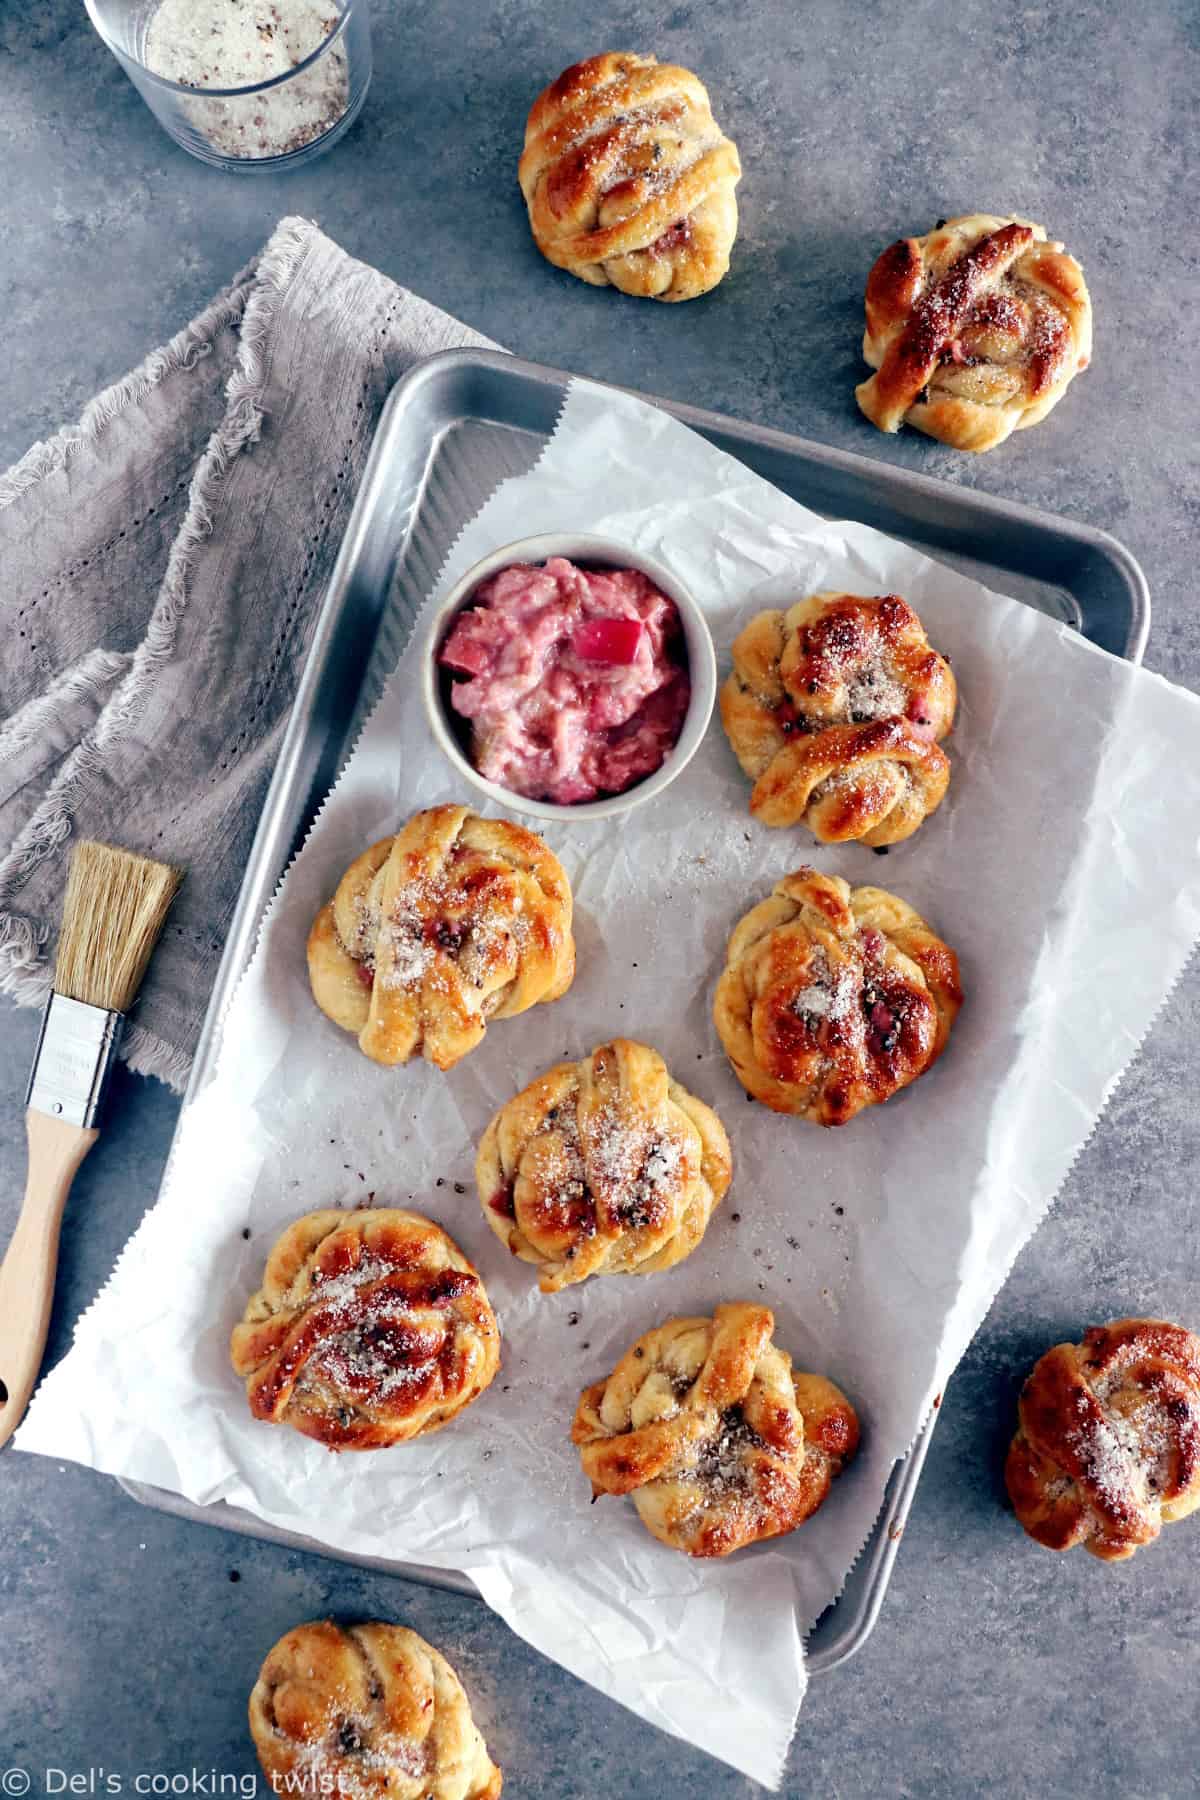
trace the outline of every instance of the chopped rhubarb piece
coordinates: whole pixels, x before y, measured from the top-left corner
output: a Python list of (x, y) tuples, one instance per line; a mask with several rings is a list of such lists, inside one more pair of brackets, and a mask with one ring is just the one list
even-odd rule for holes
[(871, 1007), (869, 1015), (871, 1026), (883, 1036), (887, 1036), (894, 1028), (895, 1020), (893, 1013), (882, 1001), (878, 1001)]
[(663, 254), (687, 242), (690, 238), (691, 222), (689, 216), (676, 222), (660, 235), (649, 247), (652, 253)]
[(511, 1186), (506, 1186), (498, 1190), (489, 1200), (489, 1205), (493, 1211), (504, 1217), (515, 1219), (515, 1205)]
[(481, 675), (489, 671), (493, 653), (486, 638), (482, 637), (472, 614), (468, 612), (460, 616), (454, 628), (440, 650), (438, 660), (442, 666), (471, 675)]
[(933, 721), (927, 710), (928, 700), (918, 693), (911, 696), (906, 715), (917, 735), (928, 738), (932, 738), (934, 728)]
[(623, 666), (632, 664), (636, 659), (643, 633), (643, 626), (641, 620), (618, 618), (600, 618), (582, 621), (575, 629), (571, 638), (571, 650), (581, 661)]
[(874, 999), (868, 1006), (867, 1048), (872, 1055), (879, 1057), (886, 1055), (894, 1049), (898, 1041), (899, 1022), (894, 1012), (880, 999)]

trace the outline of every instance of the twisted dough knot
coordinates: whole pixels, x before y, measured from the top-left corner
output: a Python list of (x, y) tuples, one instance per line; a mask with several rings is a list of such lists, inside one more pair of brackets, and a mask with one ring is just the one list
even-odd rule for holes
[(804, 866), (778, 883), (770, 897), (753, 908), (734, 929), (714, 1000), (714, 1022), (737, 1075), (750, 1095), (777, 1111), (801, 1116), (826, 1126), (843, 1125), (866, 1106), (881, 1102), (922, 1075), (941, 1054), (962, 1001), (957, 957), (910, 905), (876, 886), (851, 889), (845, 881)]
[(863, 356), (877, 372), (855, 389), (863, 413), (884, 432), (896, 432), (904, 422), (959, 449), (982, 453), (1046, 416), (1091, 357), (1092, 307), (1081, 269), (1060, 243), (1048, 243), (1043, 227), (1026, 221), (979, 214), (950, 219), (922, 238), (900, 239), (881, 254), (868, 276)]
[(369, 1450), (408, 1440), (446, 1423), (490, 1384), (499, 1365), (499, 1330), (481, 1279), (448, 1235), (430, 1220), (398, 1208), (345, 1213), (331, 1208), (304, 1216), (283, 1233), (269, 1255), (261, 1289), (251, 1297), (230, 1341), (234, 1371), (245, 1380), (251, 1411), (257, 1419), (286, 1424), (334, 1449)]
[(596, 1048), (588, 1058), (554, 1067), (507, 1103), (490, 1122), (477, 1154), (476, 1176), (481, 1205), (491, 1227), (517, 1257), (540, 1266), (540, 1289), (549, 1293), (594, 1274), (651, 1273), (671, 1267), (694, 1250), (731, 1179), (731, 1151), (717, 1114), (674, 1081), (657, 1051), (620, 1038)]
[(588, 1388), (580, 1398), (571, 1434), (595, 1493), (631, 1494), (642, 1522), (661, 1541), (697, 1557), (722, 1556), (746, 1544), (793, 1530), (822, 1505), (833, 1479), (857, 1451), (859, 1431), (856, 1413), (843, 1394), (824, 1377), (793, 1371), (790, 1357), (771, 1343), (775, 1320), (769, 1308), (745, 1303), (720, 1304), (713, 1318), (675, 1318), (643, 1335), (607, 1379)]
[(1019, 1401), (1019, 1424), (1006, 1461), (1006, 1485), (1020, 1523), (1037, 1542), (1058, 1551), (1080, 1544), (1103, 1561), (1125, 1560), (1158, 1536), (1164, 1523), (1184, 1518), (1200, 1505), (1200, 1338), (1181, 1327), (1155, 1319), (1126, 1319), (1088, 1329), (1081, 1344), (1060, 1344), (1047, 1351), (1030, 1372)]
[(249, 1725), (262, 1768), (274, 1793), (304, 1800), (468, 1800), (496, 1800), (502, 1785), (501, 1771), (492, 1764), (457, 1675), (440, 1653), (410, 1629), (376, 1622), (346, 1627), (320, 1620), (290, 1630), (267, 1654), (249, 1701)]
[(765, 611), (751, 620), (732, 645), (733, 669), (720, 694), (721, 716), (729, 741), (745, 773), (754, 780), (751, 813), (768, 826), (806, 825), (821, 842), (857, 840), (876, 847), (908, 838), (943, 799), (949, 780), (949, 762), (937, 742), (951, 730), (956, 704), (956, 682), (948, 664), (930, 645), (916, 613), (897, 595), (866, 597), (822, 591), (783, 611)]
[(449, 1069), (482, 1040), (489, 1019), (515, 1016), (538, 1003), (559, 998), (570, 987), (575, 968), (571, 889), (560, 863), (536, 833), (503, 819), (483, 819), (464, 806), (444, 805), (416, 814), (397, 836), (379, 840), (350, 865), (331, 902), (319, 911), (308, 940), (309, 981), (317, 1004), (338, 1025), (357, 1034), (360, 1047), (373, 1061), (388, 1065), (403, 1063), (419, 1051), (440, 1069)]
[(715, 122), (704, 85), (687, 69), (659, 64), (653, 56), (606, 53), (570, 67), (538, 97), (530, 111), (518, 173), (535, 241), (546, 259), (593, 285), (612, 285), (629, 294), (678, 302), (715, 288), (725, 273), (737, 228), (735, 187), (741, 173), (737, 149)]

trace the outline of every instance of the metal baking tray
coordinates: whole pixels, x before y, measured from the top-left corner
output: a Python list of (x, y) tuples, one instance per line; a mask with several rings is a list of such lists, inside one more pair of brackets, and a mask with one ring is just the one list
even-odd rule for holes
[[(184, 1106), (213, 1075), (222, 1018), (251, 954), (266, 904), (336, 778), (462, 527), (503, 479), (531, 468), (555, 426), (571, 376), (497, 352), (451, 351), (421, 362), (396, 385), (385, 404), (360, 489), (322, 608), (264, 807), (208, 1010)], [(1149, 628), (1149, 595), (1143, 572), (1125, 547), (1101, 531), (782, 433), (668, 401), (652, 401), (818, 514), (860, 520), (917, 546), (1001, 591), (1071, 624), (1096, 643), (1135, 662), (1141, 660)], [(858, 1651), (875, 1625), (930, 1441), (936, 1410), (908, 1454), (893, 1471), (880, 1518), (839, 1599), (820, 1617), (808, 1640), (808, 1673), (821, 1675)], [(466, 1593), (477, 1591), (464, 1575), (386, 1559), (345, 1556), (312, 1539), (277, 1529), (222, 1501), (202, 1507), (158, 1488), (124, 1481), (134, 1498), (173, 1514)]]

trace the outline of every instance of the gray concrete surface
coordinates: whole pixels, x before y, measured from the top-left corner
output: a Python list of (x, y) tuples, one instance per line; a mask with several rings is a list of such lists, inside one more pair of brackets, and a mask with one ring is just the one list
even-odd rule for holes
[[(89, 29), (80, 0), (0, 0), (0, 300), (5, 321), (0, 466), (64, 420), (194, 312), (288, 210), (312, 215), (348, 247), (525, 355), (730, 411), (1096, 522), (1123, 537), (1145, 564), (1155, 601), (1149, 664), (1184, 683), (1200, 679), (1194, 540), (1198, 506), (1193, 359), (1200, 15), (1190, 0), (1034, 3), (736, 0), (717, 6), (600, 0), (586, 13), (562, 0), (451, 0), (426, 8), (376, 0), (376, 81), (363, 118), (331, 157), (296, 175), (254, 180), (211, 173), (172, 147)], [(881, 1624), (860, 1657), (811, 1691), (789, 1766), (789, 1795), (1172, 1797), (1197, 1793), (1197, 1524), (1180, 1526), (1125, 1569), (1036, 1550), (1003, 1507), (999, 1468), (1021, 1373), (1042, 1347), (1094, 1320), (1140, 1309), (1200, 1324), (1200, 1241), (1191, 1226), (1200, 1134), (1194, 1087), (1200, 984), (1192, 974), (1178, 991), (952, 1382)], [(637, 1721), (535, 1655), (476, 1603), (170, 1520), (135, 1506), (105, 1477), (7, 1453), (0, 1475), (0, 1764), (31, 1770), (36, 1794), (47, 1771), (137, 1773), (252, 1772), (244, 1700), (263, 1651), (290, 1622), (327, 1611), (403, 1618), (444, 1647), (463, 1672), (511, 1795), (541, 1800), (746, 1797), (761, 1790)], [(1084, 259), (1097, 311), (1096, 363), (1046, 425), (972, 462), (913, 437), (883, 440), (854, 411), (862, 279), (874, 255), (897, 232), (973, 207), (1012, 208), (1043, 221)], [(678, 310), (625, 301), (551, 271), (531, 248), (513, 175), (525, 106), (566, 62), (603, 47), (645, 47), (699, 69), (743, 155), (742, 229), (732, 273), (718, 295)], [(122, 1077), (111, 1128), (81, 1174), (67, 1220), (50, 1355), (55, 1358), (155, 1191), (176, 1111), (164, 1090)], [(19, 1109), (35, 1022), (0, 1004), (0, 1234), (14, 1218), (23, 1160)]]

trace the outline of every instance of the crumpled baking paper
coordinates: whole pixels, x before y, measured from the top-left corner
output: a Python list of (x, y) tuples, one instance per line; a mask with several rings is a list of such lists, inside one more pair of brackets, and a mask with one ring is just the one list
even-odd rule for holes
[[(822, 588), (904, 593), (958, 673), (961, 695), (948, 800), (916, 835), (884, 859), (753, 822), (744, 781), (715, 719), (700, 754), (665, 795), (619, 820), (546, 830), (577, 896), (578, 977), (564, 1000), (492, 1026), (483, 1045), (447, 1076), (425, 1065), (380, 1070), (315, 1010), (306, 984), (304, 942), (311, 919), (356, 853), (421, 806), (463, 796), (428, 734), (410, 648), (288, 876), (230, 1011), (216, 1078), (186, 1112), (164, 1191), (37, 1398), (17, 1443), (208, 1501), (222, 1498), (337, 1548), (465, 1570), (515, 1631), (587, 1682), (768, 1786), (778, 1784), (805, 1685), (803, 1634), (838, 1593), (882, 1503), (885, 1485), (1136, 1051), (1200, 932), (1200, 704), (1192, 695), (1094, 648), (1067, 628), (859, 524), (825, 523), (655, 408), (580, 382), (534, 471), (504, 484), (460, 535), (441, 585), (497, 546), (535, 531), (603, 532), (661, 558), (705, 605), (725, 672), (731, 638), (754, 612)], [(374, 1200), (420, 1208), (450, 1231), (480, 1268), (503, 1325), (503, 1369), (486, 1395), (441, 1434), (384, 1452), (336, 1457), (291, 1432), (252, 1422), (226, 1344), (278, 1231), (307, 1209)], [(863, 1449), (820, 1513), (791, 1536), (718, 1562), (694, 1562), (652, 1540), (626, 1500), (593, 1505), (568, 1434), (577, 1395), (654, 1322), (741, 1297), (766, 1301), (798, 1366), (828, 1373), (850, 1394), (863, 1419)], [(709, 1007), (731, 927), (784, 873), (808, 860), (855, 883), (882, 883), (915, 904), (960, 954), (966, 1002), (940, 1064), (893, 1101), (832, 1132), (751, 1105), (719, 1050)], [(546, 1297), (486, 1227), (472, 1185), (473, 1148), (494, 1108), (543, 1069), (618, 1034), (644, 1039), (725, 1119), (735, 1153), (735, 1183), (694, 1256), (662, 1275), (601, 1279)]]

